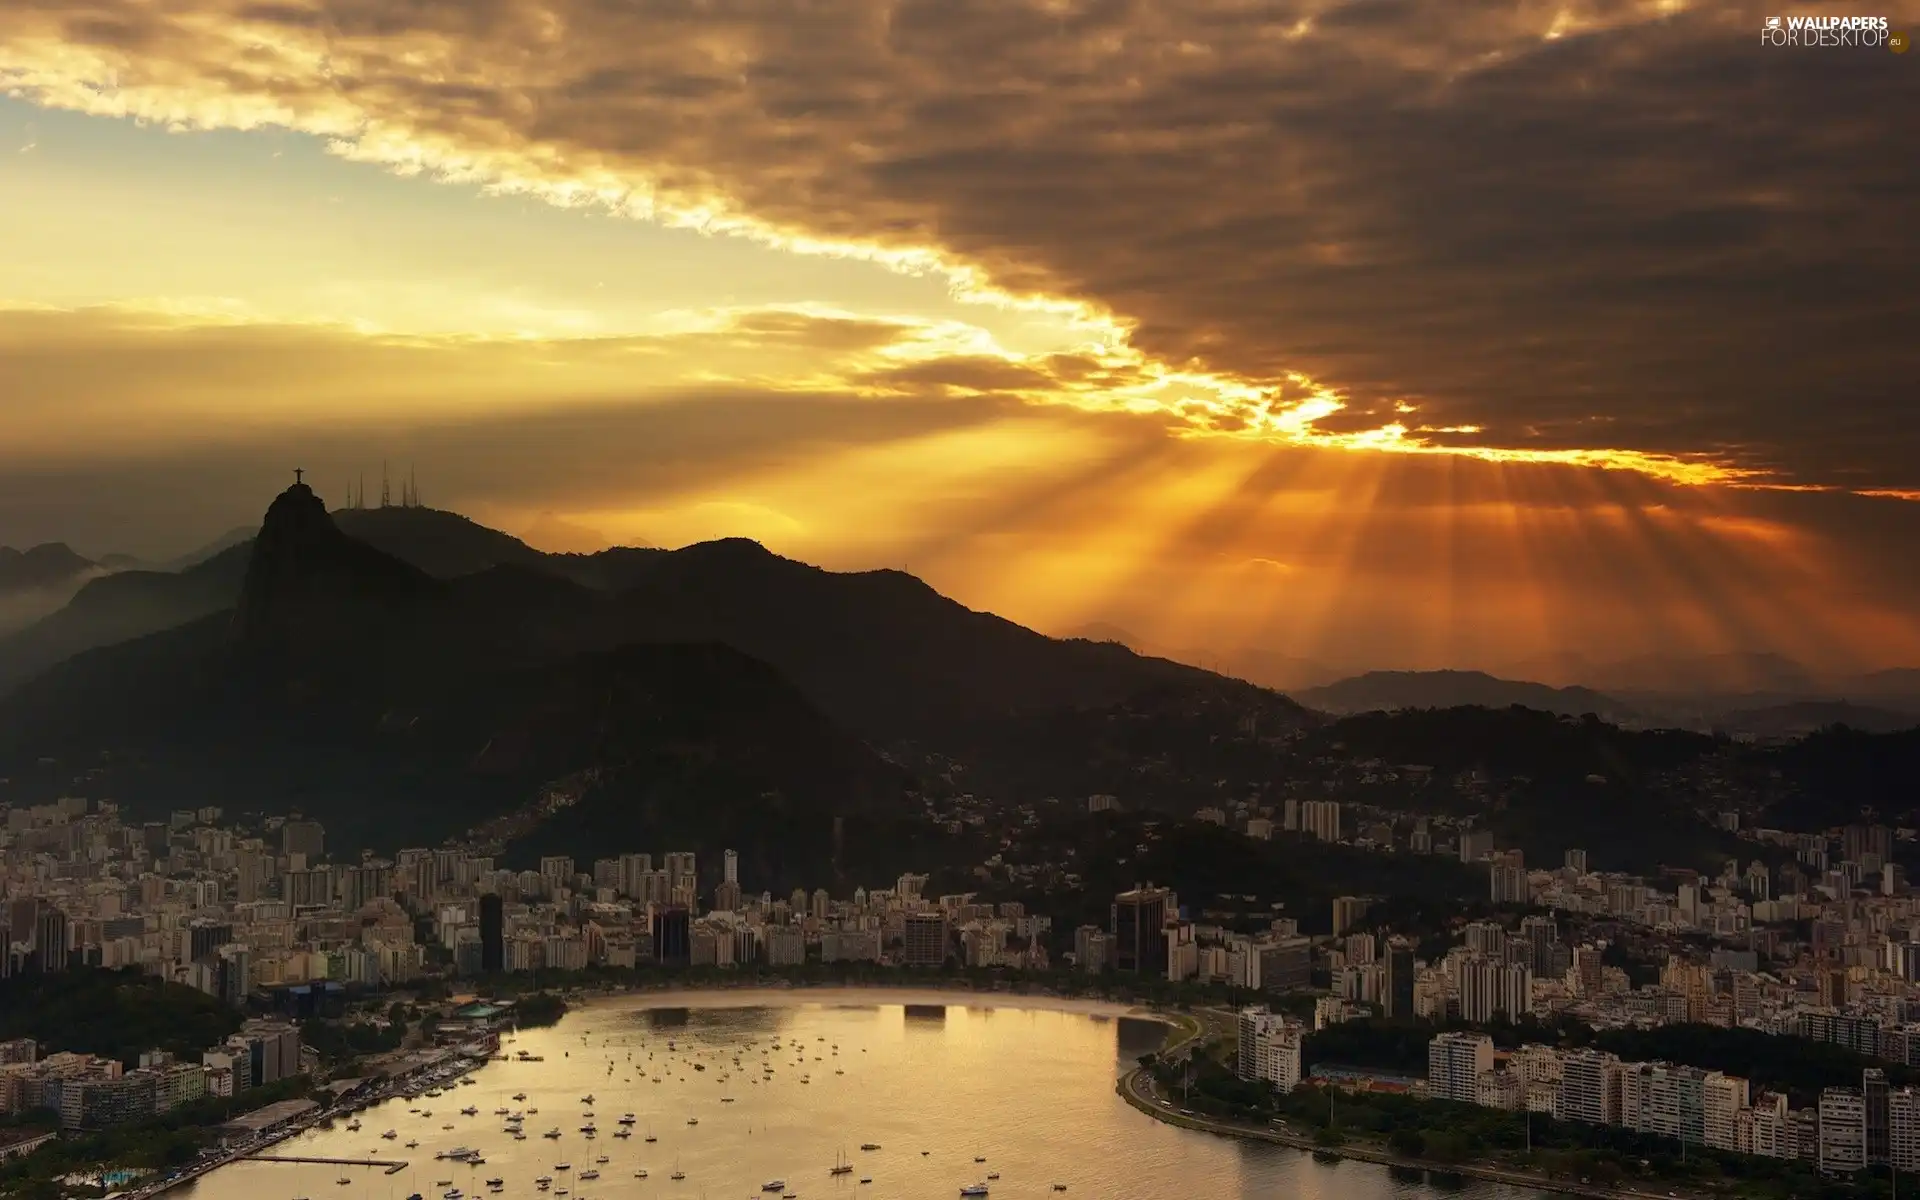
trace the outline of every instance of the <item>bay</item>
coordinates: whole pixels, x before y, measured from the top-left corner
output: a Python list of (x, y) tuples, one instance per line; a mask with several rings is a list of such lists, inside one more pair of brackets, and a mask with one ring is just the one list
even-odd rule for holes
[[(361, 1129), (314, 1129), (266, 1151), (279, 1156), (404, 1160), (410, 1165), (392, 1176), (376, 1168), (244, 1162), (228, 1165), (168, 1194), (186, 1200), (402, 1200), (415, 1193), (437, 1200), (448, 1190), (525, 1200), (569, 1190), (568, 1200), (766, 1200), (761, 1185), (777, 1179), (802, 1200), (928, 1200), (958, 1196), (960, 1187), (986, 1181), (995, 1200), (1297, 1197), (1301, 1200), (1425, 1200), (1456, 1196), (1503, 1200), (1539, 1197), (1536, 1191), (1475, 1182), (1442, 1188), (1357, 1162), (1323, 1163), (1298, 1150), (1175, 1129), (1131, 1109), (1114, 1091), (1116, 1078), (1167, 1037), (1164, 1023), (1107, 1006), (1030, 998), (906, 994), (886, 990), (636, 994), (593, 1000), (547, 1029), (521, 1031), (503, 1050), (541, 1056), (541, 1062), (491, 1062), (438, 1097), (390, 1101), (360, 1113)], [(433, 1158), (458, 1146), (479, 1149), (486, 1161), (478, 1167)], [(525, 1140), (510, 1137), (499, 1109), (524, 1113)], [(580, 1133), (589, 1094), (597, 1137)], [(626, 1112), (635, 1118), (630, 1139), (612, 1136)], [(830, 1173), (842, 1153), (855, 1169), (849, 1176)], [(550, 1192), (536, 1190), (539, 1176), (554, 1177)]]

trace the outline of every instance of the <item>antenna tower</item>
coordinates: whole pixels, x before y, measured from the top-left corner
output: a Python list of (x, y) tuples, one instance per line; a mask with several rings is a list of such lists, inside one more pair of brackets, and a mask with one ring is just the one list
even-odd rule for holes
[(380, 507), (384, 509), (391, 506), (391, 497), (390, 484), (387, 464), (383, 459)]

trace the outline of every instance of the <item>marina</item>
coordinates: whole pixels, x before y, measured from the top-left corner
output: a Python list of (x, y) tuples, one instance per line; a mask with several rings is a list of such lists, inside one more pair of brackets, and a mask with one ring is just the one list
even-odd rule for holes
[[(1282, 1194), (1343, 1200), (1434, 1200), (1446, 1193), (1363, 1163), (1323, 1164), (1297, 1150), (1210, 1137), (1148, 1120), (1115, 1093), (1116, 1080), (1165, 1038), (1165, 1024), (1087, 1005), (1082, 1011), (949, 1005), (939, 1022), (909, 1015), (894, 996), (848, 991), (792, 995), (736, 992), (699, 996), (620, 996), (578, 1007), (555, 1027), (520, 1031), (507, 1051), (478, 1062), (462, 1095), (479, 1114), (435, 1119), (401, 1094), (365, 1109), (363, 1130), (310, 1128), (258, 1160), (236, 1161), (198, 1179), (182, 1195), (193, 1200), (387, 1200), (566, 1196), (566, 1200), (738, 1200), (742, 1196), (844, 1200), (989, 1197), (1200, 1195), (1225, 1199)], [(500, 1126), (507, 1115), (545, 1107), (557, 1122), (547, 1136), (516, 1139)], [(579, 1131), (590, 1111), (618, 1130), (639, 1129), (650, 1140), (593, 1138)], [(420, 1146), (404, 1163), (373, 1152), (387, 1129)], [(1526, 1189), (1472, 1183), (1466, 1190), (1484, 1200), (1539, 1196)], [(519, 1059), (516, 1048), (541, 1057), (537, 1065)]]

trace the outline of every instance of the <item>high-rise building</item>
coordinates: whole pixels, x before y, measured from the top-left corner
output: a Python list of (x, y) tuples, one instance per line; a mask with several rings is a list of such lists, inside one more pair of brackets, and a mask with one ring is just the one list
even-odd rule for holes
[(1893, 1169), (1903, 1172), (1920, 1172), (1920, 1092), (1912, 1088), (1900, 1088), (1889, 1095), (1889, 1162)]
[(1323, 841), (1336, 842), (1341, 839), (1341, 805), (1336, 801), (1307, 801), (1300, 806), (1300, 829)]
[(1528, 903), (1530, 898), (1527, 874), (1523, 865), (1513, 859), (1518, 857), (1518, 852), (1514, 852), (1508, 860), (1492, 862), (1489, 869), (1489, 899), (1494, 905)]
[(1561, 1077), (1554, 1103), (1555, 1119), (1602, 1125), (1617, 1124), (1620, 1108), (1622, 1065), (1615, 1055), (1589, 1049), (1569, 1051), (1561, 1057)]
[(1300, 1022), (1262, 1008), (1245, 1008), (1238, 1015), (1236, 1071), (1241, 1080), (1265, 1079), (1281, 1092), (1289, 1092), (1299, 1085), (1301, 1078), (1301, 1053), (1305, 1029)]
[(1119, 894), (1112, 905), (1110, 930), (1113, 940), (1113, 967), (1119, 971), (1164, 978), (1167, 968), (1167, 943), (1163, 932), (1174, 910), (1173, 893), (1168, 889), (1149, 885)]
[(504, 901), (498, 893), (488, 892), (479, 897), (479, 917), (482, 973), (497, 974), (505, 970)]
[(656, 963), (668, 966), (686, 966), (691, 960), (691, 913), (686, 907), (670, 906), (655, 912), (652, 923), (653, 958)]
[(1383, 1000), (1384, 1015), (1391, 1019), (1409, 1019), (1414, 1016), (1415, 966), (1413, 945), (1404, 938), (1395, 937), (1388, 940), (1385, 959), (1386, 970), (1385, 989)]
[(1587, 852), (1583, 849), (1568, 849), (1564, 856), (1564, 867), (1580, 875), (1585, 875), (1587, 871)]
[(311, 866), (324, 856), (324, 828), (316, 821), (293, 818), (284, 822), (281, 828), (281, 841), (282, 853), (288, 855), (298, 854), (303, 856), (307, 865)]
[(1478, 862), (1492, 853), (1494, 848), (1493, 837), (1491, 830), (1466, 829), (1461, 831), (1458, 842), (1459, 850), (1459, 858), (1462, 863), (1471, 864)]
[(723, 854), (723, 882), (738, 885), (739, 881), (738, 867), (739, 857), (737, 851), (732, 849), (726, 849)]
[(1452, 1032), (1438, 1035), (1429, 1044), (1427, 1092), (1430, 1098), (1472, 1104), (1478, 1101), (1480, 1075), (1493, 1069), (1494, 1048), (1490, 1037), (1482, 1034)]
[(1869, 1164), (1884, 1164), (1889, 1158), (1890, 1095), (1888, 1082), (1884, 1069), (1868, 1068), (1863, 1071), (1863, 1094), (1865, 1117), (1865, 1151)]
[(938, 967), (944, 964), (948, 956), (949, 930), (945, 915), (941, 911), (906, 913), (903, 930), (903, 963), (908, 966), (923, 967)]
[(47, 906), (40, 911), (36, 927), (34, 959), (38, 969), (44, 972), (66, 970), (70, 954), (68, 917), (63, 910)]
[(1867, 1115), (1864, 1094), (1853, 1089), (1827, 1088), (1821, 1094), (1818, 1105), (1818, 1133), (1817, 1160), (1819, 1171), (1828, 1174), (1851, 1175), (1866, 1168)]
[(1075, 961), (1080, 970), (1092, 973), (1098, 973), (1110, 967), (1112, 939), (1108, 932), (1093, 925), (1083, 925), (1075, 930)]
[(1508, 963), (1481, 959), (1467, 961), (1460, 967), (1459, 988), (1460, 1013), (1463, 1020), (1486, 1024), (1499, 1015), (1514, 1021), (1531, 1011), (1532, 971), (1525, 963)]
[(1332, 931), (1335, 936), (1339, 936), (1355, 928), (1364, 917), (1371, 902), (1367, 897), (1347, 896), (1334, 898), (1332, 908)]

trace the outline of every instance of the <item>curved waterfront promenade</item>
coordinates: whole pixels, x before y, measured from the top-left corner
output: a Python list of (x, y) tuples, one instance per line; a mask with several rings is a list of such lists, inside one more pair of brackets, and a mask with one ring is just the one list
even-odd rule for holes
[[(1437, 1164), (1398, 1155), (1374, 1146), (1347, 1144), (1331, 1147), (1319, 1146), (1312, 1139), (1278, 1129), (1186, 1115), (1161, 1103), (1154, 1090), (1152, 1076), (1146, 1069), (1137, 1067), (1121, 1076), (1115, 1090), (1133, 1107), (1163, 1123), (1183, 1129), (1286, 1146), (1313, 1153), (1405, 1169), (1453, 1174), (1487, 1181), (1602, 1200), (1646, 1200), (1653, 1196), (1679, 1195), (1694, 1200), (1702, 1195), (1662, 1185), (1642, 1191), (1631, 1188), (1618, 1189), (1481, 1164)], [(1201, 1035), (1202, 1026), (1196, 1021), (1189, 1032), (1167, 1044), (1162, 1053), (1180, 1049)]]

